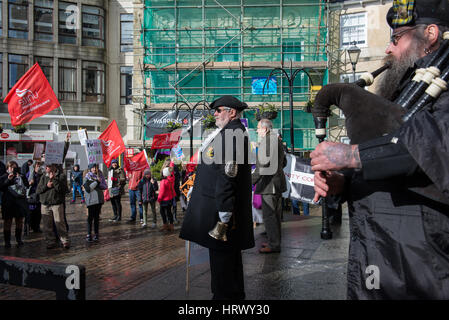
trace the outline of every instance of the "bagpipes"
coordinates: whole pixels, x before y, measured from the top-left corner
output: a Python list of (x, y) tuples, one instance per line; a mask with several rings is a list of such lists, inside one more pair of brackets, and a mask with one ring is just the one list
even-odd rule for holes
[[(409, 120), (419, 111), (426, 107), (430, 108), (438, 98), (442, 91), (447, 90), (447, 82), (449, 78), (449, 32), (445, 32), (440, 46), (424, 68), (416, 70), (414, 78), (408, 83), (394, 102), (369, 92), (363, 88), (373, 83), (375, 77), (391, 67), (389, 62), (371, 74), (365, 74), (353, 84), (329, 84), (322, 88), (316, 96), (312, 113), (314, 117), (316, 130), (315, 134), (320, 142), (324, 141), (326, 134), (326, 125), (327, 119), (330, 115), (330, 108), (333, 104), (343, 111), (347, 133), (352, 144), (358, 144), (391, 133), (397, 129), (405, 122)], [(321, 236), (324, 240), (332, 238), (327, 211), (326, 199), (323, 199), (322, 229)]]
[(315, 120), (316, 135), (319, 140), (323, 140), (326, 136), (326, 126), (327, 118), (330, 114), (330, 106), (335, 105), (343, 111), (347, 132), (352, 144), (357, 144), (392, 132), (414, 116), (414, 114), (426, 106), (430, 107), (438, 98), (442, 91), (447, 90), (447, 82), (449, 78), (449, 32), (445, 32), (440, 46), (424, 68), (416, 70), (415, 77), (408, 83), (399, 96), (394, 102), (364, 90), (365, 86), (371, 84), (376, 76), (390, 67), (388, 63), (369, 75), (364, 75), (356, 82), (352, 84), (330, 84), (322, 88), (317, 94), (312, 112)]

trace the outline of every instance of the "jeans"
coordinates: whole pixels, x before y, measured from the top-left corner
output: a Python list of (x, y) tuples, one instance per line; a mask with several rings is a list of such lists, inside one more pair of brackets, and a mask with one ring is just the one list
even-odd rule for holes
[[(141, 197), (140, 196), (140, 191), (138, 190), (129, 190), (129, 195), (131, 210), (131, 215), (130, 219), (133, 220), (137, 219), (136, 218), (136, 201), (139, 201)], [(140, 219), (143, 219), (143, 209), (142, 204), (139, 204), (139, 211)]]
[[(293, 214), (301, 215), (300, 214), (300, 210), (299, 206), (300, 202), (301, 201), (293, 199), (291, 200), (292, 202)], [(308, 216), (309, 214), (309, 204), (305, 202), (302, 202), (302, 204), (304, 216)]]
[(84, 202), (84, 195), (81, 189), (81, 186), (79, 185), (72, 184), (72, 194), (73, 192), (72, 200), (75, 201), (76, 199), (76, 191), (78, 191), (81, 196), (81, 197)]

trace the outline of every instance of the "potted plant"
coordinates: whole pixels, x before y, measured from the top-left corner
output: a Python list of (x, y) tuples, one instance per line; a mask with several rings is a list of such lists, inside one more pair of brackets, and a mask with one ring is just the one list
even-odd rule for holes
[(15, 126), (13, 130), (15, 133), (22, 134), (26, 132), (27, 130), (26, 125), (24, 124), (16, 126)]
[(178, 122), (172, 121), (168, 121), (166, 125), (166, 127), (170, 132), (180, 128), (182, 127), (182, 124)]
[(203, 126), (207, 129), (211, 129), (216, 128), (215, 121), (215, 117), (212, 115), (210, 114), (206, 116), (202, 121)]
[(277, 116), (277, 109), (275, 105), (273, 104), (265, 103), (263, 104), (258, 106), (256, 110), (255, 116), (257, 121), (259, 121), (262, 119), (267, 119), (272, 120), (276, 118)]

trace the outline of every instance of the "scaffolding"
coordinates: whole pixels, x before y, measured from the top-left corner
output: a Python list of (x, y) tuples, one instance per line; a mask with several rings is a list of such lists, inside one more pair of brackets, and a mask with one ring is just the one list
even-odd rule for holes
[[(310, 76), (314, 85), (323, 85), (328, 83), (327, 33), (328, 27), (328, 13), (326, 1), (296, 0), (145, 0), (141, 41), (143, 47), (144, 91), (149, 93), (144, 102), (146, 109), (159, 108), (169, 109), (174, 103), (184, 101), (190, 104), (203, 100), (210, 101), (227, 94), (235, 96), (253, 107), (268, 102), (278, 105), (280, 115), (273, 123), (285, 137), (289, 135), (288, 84), (285, 78), (276, 77), (277, 89), (274, 94), (253, 94), (253, 80), (260, 78), (267, 77), (273, 68), (304, 68)], [(313, 149), (317, 142), (313, 131), (314, 127), (312, 115), (305, 112), (304, 107), (311, 96), (311, 84), (306, 74), (301, 72), (294, 84), (294, 115), (295, 141), (302, 142), (298, 144), (299, 148), (305, 150)], [(249, 121), (249, 127), (253, 129), (257, 125), (253, 115), (254, 110), (247, 110), (244, 115)]]

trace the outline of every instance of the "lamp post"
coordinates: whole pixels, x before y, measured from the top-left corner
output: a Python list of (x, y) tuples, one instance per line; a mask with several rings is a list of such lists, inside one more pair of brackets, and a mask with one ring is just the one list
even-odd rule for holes
[(353, 45), (349, 48), (347, 50), (349, 57), (349, 59), (352, 65), (353, 73), (353, 82), (357, 81), (356, 80), (355, 77), (356, 65), (358, 62), (359, 57), (361, 52), (361, 49), (356, 46), (356, 41), (353, 41)]
[(310, 76), (304, 68), (297, 69), (293, 71), (292, 66), (292, 62), (290, 59), (290, 74), (283, 68), (277, 68), (273, 69), (265, 82), (263, 87), (262, 94), (264, 94), (265, 85), (266, 85), (271, 77), (277, 73), (285, 76), (288, 82), (289, 88), (289, 99), (290, 121), (290, 129), (291, 151), (294, 155), (294, 142), (293, 119), (293, 87), (294, 81), (298, 73), (302, 71), (307, 75), (310, 82), (311, 86), (313, 86), (313, 82)]
[(209, 109), (209, 104), (206, 100), (201, 100), (196, 103), (196, 104), (192, 106), (190, 105), (186, 102), (175, 102), (175, 104), (171, 107), (173, 108), (174, 107), (176, 111), (176, 112), (184, 105), (186, 106), (189, 112), (190, 118), (190, 128), (189, 132), (190, 140), (190, 159), (193, 155), (193, 120), (194, 112), (197, 107), (202, 105), (205, 109)]

